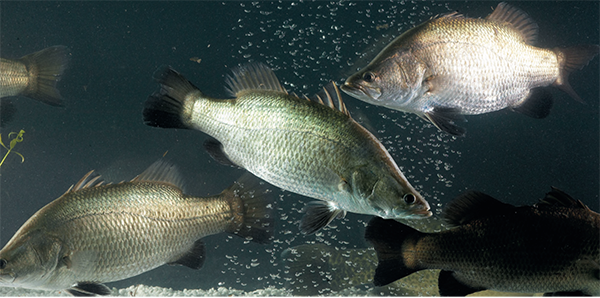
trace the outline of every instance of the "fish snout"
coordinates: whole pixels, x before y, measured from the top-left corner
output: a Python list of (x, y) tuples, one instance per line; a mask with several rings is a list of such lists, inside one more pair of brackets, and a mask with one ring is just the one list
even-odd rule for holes
[(381, 95), (381, 91), (377, 88), (373, 88), (359, 84), (353, 83), (347, 80), (341, 87), (342, 91), (353, 97), (357, 98), (357, 99), (369, 102), (376, 101)]

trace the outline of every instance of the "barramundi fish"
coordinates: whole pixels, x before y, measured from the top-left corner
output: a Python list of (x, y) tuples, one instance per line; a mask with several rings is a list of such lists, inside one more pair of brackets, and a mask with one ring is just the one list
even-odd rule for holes
[(182, 180), (175, 167), (163, 161), (158, 161), (132, 181), (115, 184), (103, 184), (100, 177), (90, 172), (64, 194), (35, 213), (16, 233), (0, 252), (0, 286), (52, 290), (64, 289), (74, 295), (109, 295), (111, 290), (102, 283), (120, 280), (135, 276), (165, 264), (178, 264), (198, 270), (205, 260), (205, 249), (201, 238), (210, 235), (227, 232), (261, 243), (271, 242), (273, 219), (271, 201), (264, 191), (264, 182), (248, 173), (219, 195), (208, 197), (197, 197), (184, 194), (180, 187)]
[(378, 256), (379, 263), (374, 276), (375, 285), (385, 285), (417, 271), (428, 269), (441, 269), (439, 276), (439, 291), (442, 296), (461, 296), (487, 289), (506, 292), (531, 293), (543, 293), (559, 295), (600, 295), (600, 214), (592, 211), (580, 201), (574, 199), (554, 187), (546, 196), (535, 205), (517, 207), (498, 201), (491, 197), (476, 191), (468, 192), (449, 202), (441, 216), (454, 228), (436, 233), (423, 233), (396, 221), (377, 218), (371, 220), (366, 230), (365, 238), (373, 244)]
[(545, 49), (533, 46), (538, 34), (538, 26), (526, 13), (505, 3), (500, 3), (490, 15), (483, 19), (467, 18), (457, 13), (453, 13), (434, 18), (411, 29), (396, 38), (365, 67), (348, 78), (341, 89), (350, 95), (368, 103), (415, 114), (429, 121), (438, 128), (453, 135), (464, 135), (465, 129), (456, 125), (455, 121), (464, 119), (463, 115), (481, 114), (509, 108), (535, 118), (543, 118), (548, 115), (553, 102), (550, 93), (541, 87), (553, 85), (565, 91), (576, 100), (582, 101), (568, 83), (569, 74), (585, 66), (599, 51), (599, 45), (583, 45), (566, 48)]
[(377, 215), (386, 218), (421, 218), (431, 216), (429, 205), (407, 180), (383, 145), (369, 132), (351, 118), (342, 101), (337, 87), (332, 85), (318, 98), (326, 101), (316, 102), (289, 94), (280, 84), (273, 71), (263, 64), (252, 64), (238, 68), (227, 80), (228, 88), (234, 99), (217, 99), (206, 96), (179, 73), (168, 67), (158, 71), (155, 76), (161, 87), (160, 91), (150, 96), (145, 105), (143, 113), (145, 124), (155, 127), (197, 129), (217, 139), (206, 142), (205, 146), (216, 160), (241, 167), (270, 183), (285, 190), (320, 200), (308, 204), (299, 228), (306, 233), (313, 233), (347, 211), (356, 213)]
[(62, 106), (62, 98), (59, 91), (55, 87), (67, 66), (69, 59), (67, 46), (53, 46), (25, 56), (15, 60), (0, 58), (0, 98), (21, 95), (34, 99), (53, 106)]

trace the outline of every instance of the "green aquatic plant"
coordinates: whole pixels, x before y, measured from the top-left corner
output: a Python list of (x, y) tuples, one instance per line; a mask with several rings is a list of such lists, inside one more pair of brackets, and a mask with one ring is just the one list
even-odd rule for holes
[(0, 168), (4, 162), (9, 154), (9, 153), (13, 152), (21, 157), (21, 162), (24, 162), (24, 158), (23, 155), (18, 152), (14, 151), (13, 150), (13, 149), (17, 143), (19, 143), (23, 141), (23, 135), (26, 131), (22, 130), (21, 129), (19, 133), (15, 132), (12, 132), (8, 134), (8, 136), (9, 140), (12, 136), (16, 136), (10, 141), (10, 145), (8, 148), (2, 141), (1, 134), (0, 137), (0, 145), (6, 149), (8, 150), (8, 151), (0, 162)]

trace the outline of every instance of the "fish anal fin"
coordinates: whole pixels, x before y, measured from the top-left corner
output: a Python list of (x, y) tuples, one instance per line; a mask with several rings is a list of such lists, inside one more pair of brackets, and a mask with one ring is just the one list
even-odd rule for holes
[(111, 290), (105, 285), (100, 283), (92, 282), (79, 282), (74, 286), (66, 290), (72, 295), (75, 296), (92, 296), (101, 295), (105, 296), (111, 294)]
[(182, 265), (194, 269), (199, 269), (203, 266), (205, 258), (205, 248), (204, 243), (200, 240), (196, 240), (193, 245), (192, 248), (177, 259), (168, 263), (170, 265)]
[(537, 24), (528, 14), (523, 11), (504, 2), (500, 2), (491, 14), (486, 17), (487, 20), (502, 23), (509, 23), (515, 30), (521, 34), (523, 42), (527, 44), (532, 45), (537, 39), (539, 28)]
[(328, 225), (333, 219), (345, 216), (345, 211), (341, 209), (335, 203), (327, 201), (314, 201), (309, 203), (304, 207), (303, 212), (306, 214), (301, 218), (300, 228), (303, 234), (312, 234), (316, 232), (322, 228)]
[(214, 139), (207, 139), (203, 144), (205, 149), (213, 159), (220, 163), (220, 164), (227, 165), (234, 167), (240, 167), (231, 160), (224, 151), (223, 144), (218, 141)]
[(459, 136), (464, 136), (466, 131), (464, 128), (455, 125), (455, 121), (464, 121), (464, 118), (460, 112), (460, 109), (456, 108), (444, 107), (434, 107), (424, 113), (424, 117), (428, 120), (435, 126), (439, 129), (452, 135)]
[(459, 226), (467, 224), (474, 220), (487, 217), (503, 214), (511, 210), (513, 210), (517, 207), (499, 201), (490, 196), (478, 191), (467, 191), (446, 204), (446, 206), (442, 213), (442, 217), (450, 226)]
[(596, 45), (580, 45), (567, 48), (555, 48), (553, 50), (557, 57), (559, 65), (559, 76), (554, 83), (555, 86), (568, 94), (578, 102), (585, 103), (576, 93), (569, 84), (568, 79), (569, 75), (574, 71), (579, 70), (586, 66), (600, 51), (600, 46)]
[(513, 110), (533, 118), (538, 119), (546, 118), (549, 114), (553, 104), (552, 94), (545, 88), (535, 88), (530, 90), (530, 92), (526, 98), (520, 103), (512, 107)]
[(250, 63), (236, 68), (233, 70), (233, 74), (226, 77), (227, 90), (232, 96), (236, 96), (241, 92), (249, 90), (266, 90), (282, 92), (287, 94), (286, 90), (280, 83), (274, 72), (267, 65), (260, 63)]
[(485, 290), (487, 289), (480, 287), (474, 287), (467, 285), (456, 278), (454, 272), (445, 270), (442, 270), (439, 275), (438, 282), (440, 296), (465, 296), (472, 293)]

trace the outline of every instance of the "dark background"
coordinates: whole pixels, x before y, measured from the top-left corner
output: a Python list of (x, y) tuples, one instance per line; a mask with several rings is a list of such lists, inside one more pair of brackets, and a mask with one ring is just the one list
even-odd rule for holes
[[(216, 163), (201, 147), (207, 135), (197, 131), (158, 129), (143, 125), (141, 113), (145, 99), (158, 88), (151, 75), (160, 65), (171, 64), (204, 92), (215, 97), (227, 97), (223, 79), (235, 65), (258, 60), (270, 65), (288, 90), (301, 94), (313, 94), (330, 78), (339, 82), (363, 65), (394, 36), (437, 14), (457, 10), (471, 17), (483, 17), (490, 13), (497, 2), (416, 2), (412, 1), (374, 2), (93, 2), (1, 2), (0, 6), (0, 55), (5, 58), (17, 58), (49, 46), (61, 44), (69, 47), (72, 55), (70, 65), (58, 87), (65, 98), (65, 108), (51, 107), (24, 97), (13, 98), (19, 112), (13, 121), (0, 131), (4, 139), (10, 131), (25, 130), (24, 141), (14, 148), (25, 156), (25, 162), (21, 164), (17, 156), (9, 156), (1, 169), (0, 202), (0, 245), (4, 245), (22, 224), (36, 211), (62, 194), (88, 171), (95, 169), (109, 181), (116, 182), (133, 178), (165, 153), (180, 169), (186, 179), (186, 192), (198, 196), (219, 193), (244, 172)], [(532, 205), (554, 185), (599, 211), (599, 65), (596, 57), (588, 67), (570, 76), (571, 85), (587, 104), (578, 103), (559, 90), (552, 89), (555, 105), (549, 118), (538, 120), (507, 111), (467, 117), (467, 137), (456, 139), (444, 134), (415, 116), (365, 104), (348, 96), (344, 97), (354, 116), (380, 138), (410, 181), (426, 197), (437, 215), (444, 204), (466, 189), (477, 189), (511, 204)], [(283, 286), (285, 276), (279, 256), (285, 248), (299, 244), (321, 242), (343, 248), (367, 247), (362, 236), (369, 216), (351, 214), (316, 235), (302, 236), (297, 227), (301, 207), (311, 199), (276, 190), (279, 199), (276, 242), (262, 247), (225, 234), (206, 237), (208, 259), (204, 267), (197, 271), (181, 267), (165, 266), (134, 278), (110, 284), (119, 288), (139, 283), (176, 288), (209, 288), (221, 286), (247, 290), (269, 286)], [(541, 27), (537, 46), (548, 48), (599, 43), (599, 2), (513, 2), (530, 15)], [(193, 56), (202, 59), (200, 63), (189, 61)], [(382, 24), (389, 29), (376, 30)]]

